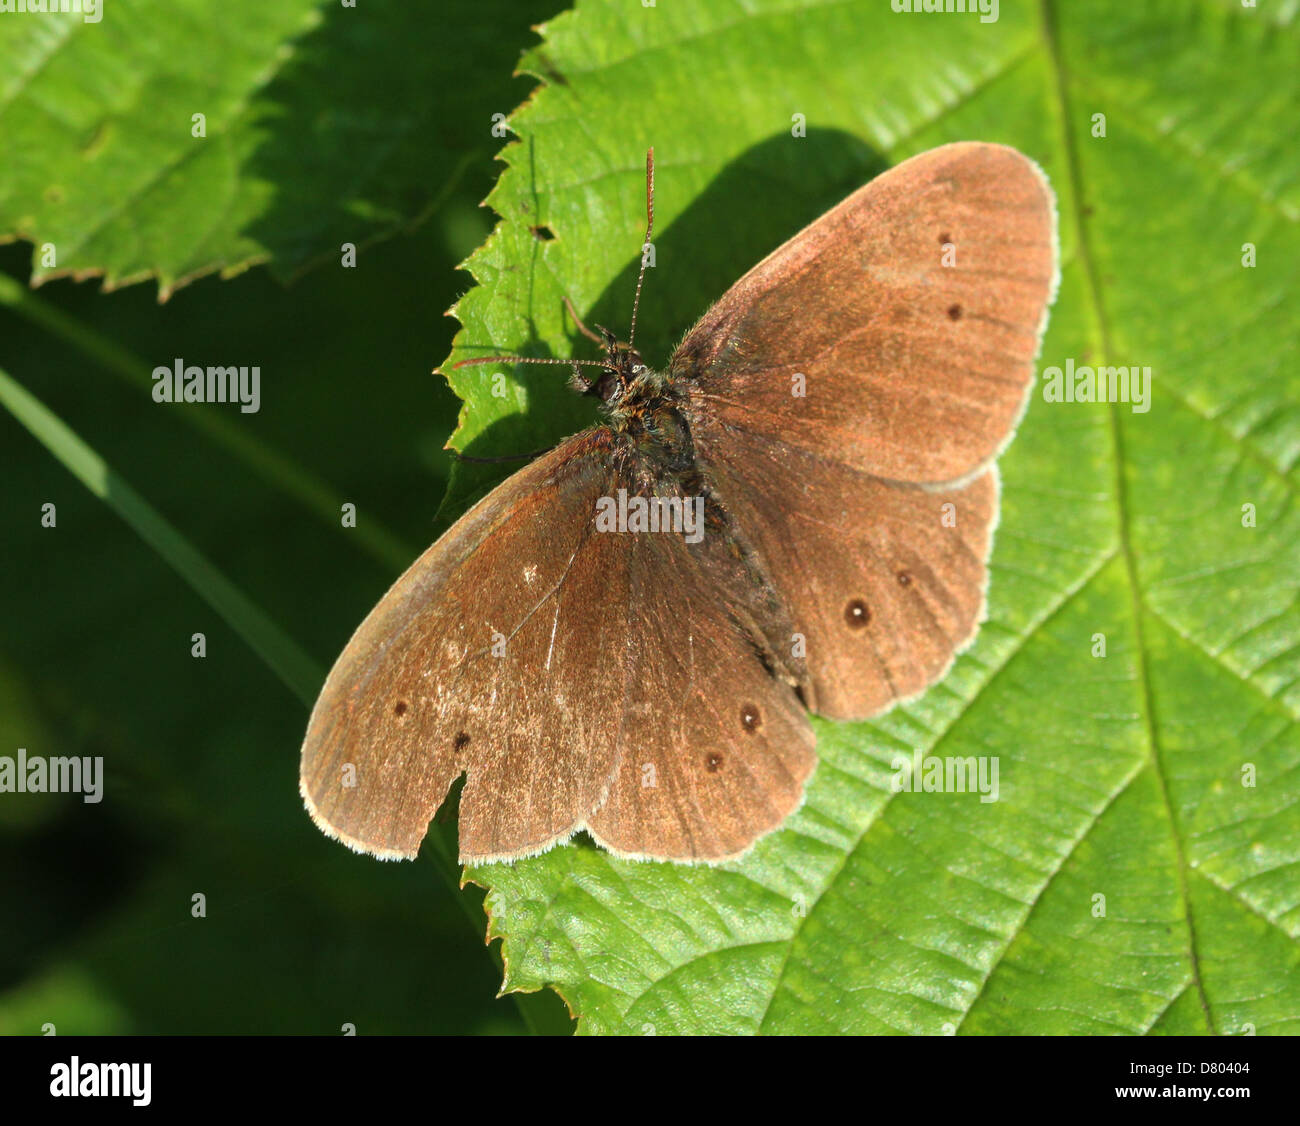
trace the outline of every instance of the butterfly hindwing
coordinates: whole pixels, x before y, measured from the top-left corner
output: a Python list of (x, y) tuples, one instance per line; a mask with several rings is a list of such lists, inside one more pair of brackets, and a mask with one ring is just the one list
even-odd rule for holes
[(807, 669), (806, 702), (814, 712), (835, 719), (866, 718), (919, 693), (945, 673), (954, 656), (972, 639), (983, 614), (987, 578), (985, 565), (998, 508), (997, 470), (992, 466), (963, 487), (927, 487), (884, 481), (833, 460), (780, 445), (761, 436), (726, 427), (702, 413), (696, 413), (696, 443), (720, 494), (762, 561), (769, 581), (782, 593), (802, 642)]
[(674, 534), (634, 537), (630, 592), (636, 630), (628, 641), (634, 655), (624, 687), (623, 749), (605, 801), (587, 827), (598, 842), (620, 855), (714, 862), (740, 855), (761, 835), (777, 827), (802, 801), (804, 783), (815, 763), (812, 727), (776, 646), (788, 639), (790, 628), (779, 607), (738, 556), (726, 532), (714, 526), (695, 545)]

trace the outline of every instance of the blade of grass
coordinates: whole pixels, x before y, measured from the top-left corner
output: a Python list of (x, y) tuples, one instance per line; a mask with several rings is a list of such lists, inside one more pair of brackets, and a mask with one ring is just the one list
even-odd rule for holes
[[(203, 411), (173, 412), (255, 472), (272, 487), (277, 488), (337, 530), (344, 498), (301, 465), (222, 416)], [(66, 343), (134, 387), (152, 390), (151, 368), (141, 358), (35, 295), (31, 290), (12, 277), (0, 273), (0, 305)], [(419, 552), (370, 516), (349, 531), (348, 540), (360, 544), (378, 561), (401, 572)]]
[(304, 703), (313, 703), (323, 678), (323, 670), (257, 606), (117, 474), (110, 469), (100, 456), (61, 420), (4, 371), (0, 369), (0, 403), (84, 485), (108, 505), (194, 589)]

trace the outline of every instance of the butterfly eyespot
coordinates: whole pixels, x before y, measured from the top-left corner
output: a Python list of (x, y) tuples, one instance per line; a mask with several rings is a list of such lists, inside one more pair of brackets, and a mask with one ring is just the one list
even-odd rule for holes
[(463, 750), (471, 741), (470, 736), (464, 732), (460, 732), (455, 737), (453, 743), (454, 750), (459, 751)]
[(406, 701), (398, 700), (394, 706), (393, 711), (396, 716), (402, 716), (408, 711), (408, 705)]
[(941, 246), (951, 243), (951, 236), (947, 233), (943, 233), (939, 235), (939, 242)]
[(723, 756), (719, 753), (715, 752), (708, 755), (706, 759), (706, 767), (709, 773), (716, 773), (721, 767), (723, 763)]
[(904, 570), (897, 572), (896, 579), (900, 586), (909, 586), (913, 581), (910, 572)]
[(844, 614), (846, 622), (851, 628), (862, 628), (869, 623), (871, 615), (868, 606), (860, 599), (855, 599), (847, 604)]
[(742, 707), (740, 714), (741, 724), (746, 733), (752, 734), (758, 730), (762, 723), (760, 714), (756, 706), (751, 704), (747, 704)]
[(947, 313), (948, 317), (952, 320), (955, 321), (961, 318), (962, 314), (962, 310), (961, 306), (957, 304), (953, 304), (948, 308)]

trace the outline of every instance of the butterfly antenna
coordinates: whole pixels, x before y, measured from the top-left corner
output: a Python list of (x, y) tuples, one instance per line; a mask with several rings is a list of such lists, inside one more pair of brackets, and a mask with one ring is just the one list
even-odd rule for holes
[(458, 362), (452, 366), (453, 370), (464, 367), (497, 363), (538, 364), (544, 364), (572, 366), (576, 365), (605, 367), (604, 362), (598, 360), (523, 357), (510, 355), (493, 356), (469, 358)]
[(639, 302), (647, 261), (646, 249), (650, 246), (653, 231), (654, 211), (654, 177), (653, 146), (647, 151), (646, 167), (647, 227), (642, 249), (642, 261), (636, 288), (628, 344), (630, 350), (634, 344)]

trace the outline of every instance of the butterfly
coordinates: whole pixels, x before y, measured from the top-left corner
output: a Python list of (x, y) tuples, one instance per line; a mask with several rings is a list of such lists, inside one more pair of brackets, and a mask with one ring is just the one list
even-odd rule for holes
[[(462, 863), (510, 861), (543, 852), (583, 831), (617, 857), (711, 863), (737, 859), (799, 807), (816, 760), (811, 713), (839, 721), (871, 717), (926, 690), (973, 639), (984, 614), (988, 557), (1000, 503), (996, 461), (1024, 411), (1058, 275), (1055, 198), (1039, 166), (1012, 148), (988, 143), (953, 143), (910, 158), (866, 184), (752, 268), (691, 328), (662, 371), (649, 367), (634, 345), (644, 259), (626, 345), (602, 328), (603, 359), (571, 362), (580, 389), (599, 399), (605, 422), (571, 437), (518, 471), (466, 513), (408, 569), (362, 623), (332, 668), (311, 715), (301, 758), (301, 792), (312, 818), (327, 835), (380, 858), (414, 857), (433, 817), (460, 775), (459, 848)], [(664, 521), (601, 528), (617, 497), (621, 512), (652, 507)], [(647, 158), (647, 248), (653, 231), (653, 149)]]

